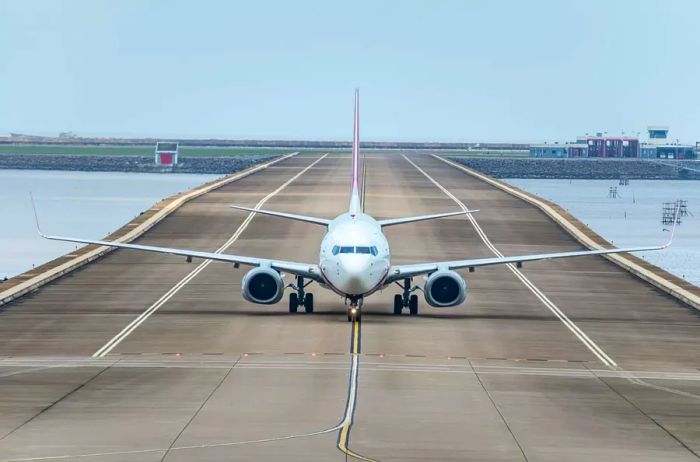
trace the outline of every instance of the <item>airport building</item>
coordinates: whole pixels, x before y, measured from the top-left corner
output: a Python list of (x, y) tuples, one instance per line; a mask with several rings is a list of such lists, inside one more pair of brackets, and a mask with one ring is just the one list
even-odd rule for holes
[(530, 157), (543, 158), (572, 158), (587, 157), (588, 149), (586, 143), (570, 143), (562, 145), (556, 144), (552, 144), (530, 145)]
[(650, 159), (679, 159), (684, 160), (697, 158), (697, 150), (691, 145), (685, 145), (677, 143), (673, 143), (669, 142), (668, 137), (669, 127), (665, 126), (647, 126), (648, 138), (647, 142), (642, 145), (640, 157)]
[(563, 144), (539, 144), (530, 146), (530, 157), (543, 158), (609, 158), (632, 159), (640, 158), (651, 159), (696, 159), (698, 155), (698, 143), (694, 146), (668, 142), (669, 127), (663, 126), (649, 126), (647, 130), (648, 134), (648, 140), (641, 144), (638, 137), (618, 137), (606, 136), (602, 133), (598, 133), (594, 136), (587, 135), (578, 137), (576, 142)]

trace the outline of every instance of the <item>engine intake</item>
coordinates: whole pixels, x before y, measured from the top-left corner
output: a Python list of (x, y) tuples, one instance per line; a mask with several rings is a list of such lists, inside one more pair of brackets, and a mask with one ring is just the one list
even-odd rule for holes
[(436, 271), (429, 276), (425, 284), (424, 289), (425, 298), (428, 304), (434, 307), (449, 307), (461, 304), (466, 298), (467, 286), (465, 281), (456, 271)]
[(242, 294), (244, 299), (251, 302), (259, 304), (273, 304), (279, 302), (283, 296), (284, 286), (283, 280), (278, 272), (270, 268), (257, 267), (246, 273), (242, 280)]

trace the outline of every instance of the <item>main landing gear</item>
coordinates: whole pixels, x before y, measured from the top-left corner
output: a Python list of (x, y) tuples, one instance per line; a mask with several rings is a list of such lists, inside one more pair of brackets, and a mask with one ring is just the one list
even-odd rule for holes
[(397, 281), (396, 284), (403, 289), (402, 294), (396, 294), (394, 298), (394, 315), (401, 315), (404, 308), (408, 308), (410, 315), (417, 315), (418, 311), (418, 296), (410, 293), (421, 289), (417, 286), (411, 287), (412, 278), (405, 278), (402, 284)]
[(360, 297), (351, 297), (346, 299), (346, 305), (348, 300), (350, 301), (347, 312), (348, 322), (361, 321), (361, 308), (364, 300)]
[(289, 294), (289, 313), (296, 313), (299, 307), (303, 306), (306, 313), (313, 313), (314, 301), (312, 293), (305, 293), (305, 288), (314, 281), (310, 281), (304, 284), (304, 278), (301, 276), (296, 276), (296, 285), (292, 284), (287, 285), (296, 291)]

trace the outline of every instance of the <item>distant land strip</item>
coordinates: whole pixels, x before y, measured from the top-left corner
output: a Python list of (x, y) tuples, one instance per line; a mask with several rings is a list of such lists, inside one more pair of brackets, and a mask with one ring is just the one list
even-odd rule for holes
[[(135, 146), (154, 147), (158, 141), (170, 141), (177, 142), (182, 146), (217, 147), (247, 147), (270, 148), (307, 148), (330, 149), (351, 149), (351, 141), (297, 140), (253, 140), (245, 139), (241, 140), (213, 139), (189, 139), (131, 138), (63, 137), (50, 137), (18, 134), (8, 137), (0, 137), (0, 145), (14, 144), (18, 145), (25, 144), (70, 145), (74, 146), (107, 145)], [(363, 141), (360, 147), (372, 149), (417, 149), (462, 150), (478, 149), (491, 150), (514, 150), (527, 151), (530, 145), (525, 143), (495, 143), (461, 142), (446, 143), (442, 142), (406, 142), (384, 141)]]

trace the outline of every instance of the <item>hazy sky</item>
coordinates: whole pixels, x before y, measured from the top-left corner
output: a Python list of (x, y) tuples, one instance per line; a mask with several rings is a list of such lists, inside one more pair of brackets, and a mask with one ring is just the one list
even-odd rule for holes
[(648, 124), (670, 124), (672, 138), (691, 143), (700, 139), (700, 1), (520, 1), (244, 1), (0, 1), (0, 133), (19, 132), (50, 134), (70, 130), (82, 135), (324, 139), (351, 139), (353, 87), (361, 87), (363, 140), (514, 141), (569, 140), (588, 131), (643, 132)]

